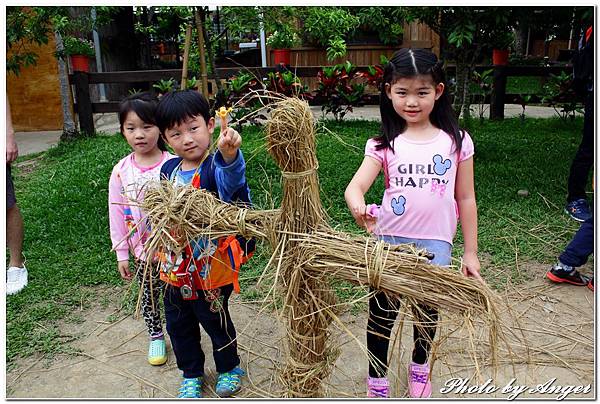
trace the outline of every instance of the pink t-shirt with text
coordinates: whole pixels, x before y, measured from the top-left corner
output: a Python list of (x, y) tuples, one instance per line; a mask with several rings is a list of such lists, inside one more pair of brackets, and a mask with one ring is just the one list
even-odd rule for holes
[(365, 150), (365, 155), (374, 158), (382, 164), (387, 160), (389, 180), (389, 188), (385, 190), (381, 207), (377, 217), (377, 225), (374, 233), (378, 235), (389, 235), (410, 238), (443, 240), (451, 243), (456, 232), (458, 217), (458, 210), (454, 195), (455, 182), (458, 164), (474, 155), (474, 146), (471, 138), (465, 131), (460, 156), (454, 150), (454, 142), (451, 136), (441, 130), (434, 138), (424, 141), (410, 140), (399, 134), (393, 141), (393, 154), (390, 149), (375, 150), (377, 143), (373, 138), (368, 140)]

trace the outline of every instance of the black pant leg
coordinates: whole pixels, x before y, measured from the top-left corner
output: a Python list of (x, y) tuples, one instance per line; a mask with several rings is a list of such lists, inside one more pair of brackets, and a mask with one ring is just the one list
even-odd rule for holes
[(186, 378), (201, 377), (204, 373), (204, 368), (205, 356), (201, 348), (200, 341), (201, 340), (199, 323), (195, 313), (196, 309), (196, 301), (182, 299), (181, 294), (178, 288), (167, 285), (164, 295), (164, 299), (166, 326), (173, 348), (176, 358), (178, 368), (183, 371), (183, 376)]
[(418, 307), (413, 307), (413, 312), (416, 321), (413, 327), (413, 331), (414, 347), (412, 357), (413, 363), (422, 364), (428, 362), (430, 348), (436, 333), (438, 319), (439, 315), (437, 309), (424, 305), (418, 305)]
[(376, 292), (369, 298), (369, 315), (367, 327), (367, 348), (370, 354), (369, 363), (369, 376), (378, 378), (386, 376), (388, 367), (388, 360), (387, 360), (389, 345), (389, 341), (392, 329), (397, 316), (400, 303), (400, 299), (389, 298), (382, 292)]
[[(202, 326), (211, 339), (213, 348), (213, 354), (217, 372), (222, 373), (230, 371), (240, 364), (237, 347), (236, 331), (228, 309), (229, 298), (233, 290), (233, 285), (227, 285), (210, 291), (198, 291), (199, 296), (198, 303), (195, 307), (195, 313)], [(216, 292), (219, 296), (214, 300)]]
[(568, 179), (568, 190), (567, 203), (579, 199), (587, 199), (585, 190), (590, 170), (593, 164), (594, 158), (594, 92), (590, 91), (586, 96), (584, 108), (584, 123), (582, 139), (580, 145), (572, 162)]

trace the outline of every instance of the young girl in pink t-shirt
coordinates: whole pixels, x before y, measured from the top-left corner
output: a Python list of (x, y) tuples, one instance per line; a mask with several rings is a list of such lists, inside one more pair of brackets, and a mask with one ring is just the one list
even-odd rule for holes
[[(359, 225), (390, 244), (411, 243), (434, 254), (433, 265), (450, 266), (452, 243), (459, 216), (464, 240), (464, 253), (462, 259), (462, 270), (465, 275), (479, 278), (480, 265), (477, 255), (477, 212), (474, 188), (473, 161), (474, 147), (470, 136), (460, 129), (445, 88), (445, 76), (441, 63), (432, 52), (421, 49), (401, 49), (392, 56), (384, 71), (380, 105), (383, 134), (367, 141), (364, 160), (345, 191), (345, 199), (352, 214)], [(375, 292), (370, 299), (367, 338), (367, 346), (370, 356), (367, 397), (389, 397), (389, 382), (386, 376), (388, 367), (387, 357), (390, 333), (398, 313), (399, 299), (388, 299), (382, 292)], [(438, 312), (434, 307), (422, 306), (412, 310), (421, 327), (414, 326), (414, 347), (408, 371), (409, 397), (431, 397), (430, 367), (428, 363), (430, 346), (437, 328)], [(381, 170), (384, 174), (386, 186), (381, 206), (366, 205), (364, 197)]]
[[(117, 267), (123, 280), (130, 280), (134, 272), (142, 289), (141, 309), (148, 330), (150, 341), (148, 351), (148, 362), (153, 365), (162, 365), (167, 361), (166, 347), (159, 307), (162, 285), (158, 278), (158, 274), (151, 276), (148, 270), (145, 274), (146, 258), (143, 247), (149, 230), (146, 226), (143, 212), (136, 206), (129, 205), (130, 201), (141, 200), (145, 184), (149, 181), (159, 181), (161, 165), (174, 156), (167, 152), (155, 119), (155, 113), (158, 101), (155, 97), (148, 93), (138, 93), (125, 98), (120, 104), (119, 118), (121, 132), (133, 151), (114, 166), (109, 182), (108, 203), (110, 230), (112, 245), (116, 253)], [(129, 263), (130, 252), (134, 255), (135, 271), (131, 271)]]

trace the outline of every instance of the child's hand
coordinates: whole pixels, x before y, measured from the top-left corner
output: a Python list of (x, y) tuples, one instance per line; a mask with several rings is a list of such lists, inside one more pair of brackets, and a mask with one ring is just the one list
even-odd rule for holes
[(129, 262), (128, 260), (126, 261), (118, 261), (118, 269), (121, 276), (123, 280), (130, 280), (132, 279), (132, 275), (130, 271), (129, 270)]
[(359, 226), (367, 231), (367, 232), (372, 233), (375, 227), (377, 220), (375, 216), (370, 215), (367, 211), (367, 206), (363, 204), (361, 205), (356, 205), (351, 208), (351, 212), (356, 222)]
[(226, 128), (220, 135), (218, 141), (217, 146), (223, 157), (226, 163), (228, 164), (234, 161), (236, 157), (242, 141), (241, 136), (237, 131), (232, 128)]
[(480, 274), (480, 263), (476, 253), (465, 253), (463, 256), (461, 264), (462, 264), (462, 271), (465, 276), (469, 277), (473, 277), (483, 283), (485, 283), (483, 279)]

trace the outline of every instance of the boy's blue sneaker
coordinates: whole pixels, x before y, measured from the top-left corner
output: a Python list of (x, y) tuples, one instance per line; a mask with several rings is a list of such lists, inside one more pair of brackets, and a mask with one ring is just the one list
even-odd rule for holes
[(228, 397), (238, 392), (241, 388), (241, 378), (245, 373), (241, 368), (237, 367), (230, 371), (219, 374), (217, 379), (216, 388), (215, 386), (216, 394), (220, 397)]
[(179, 392), (178, 398), (202, 398), (202, 378), (184, 378), (180, 387)]
[(565, 208), (566, 213), (569, 214), (570, 217), (579, 222), (583, 222), (587, 220), (592, 217), (592, 216), (587, 199), (579, 199), (568, 203)]

